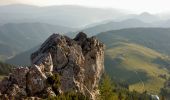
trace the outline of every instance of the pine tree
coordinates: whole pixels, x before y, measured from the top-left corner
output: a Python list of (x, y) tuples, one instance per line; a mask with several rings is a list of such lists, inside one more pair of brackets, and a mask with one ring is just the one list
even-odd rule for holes
[(115, 98), (115, 96), (113, 92), (113, 88), (114, 86), (109, 76), (105, 74), (104, 73), (103, 79), (100, 86), (100, 96), (102, 100), (115, 100), (112, 98)]

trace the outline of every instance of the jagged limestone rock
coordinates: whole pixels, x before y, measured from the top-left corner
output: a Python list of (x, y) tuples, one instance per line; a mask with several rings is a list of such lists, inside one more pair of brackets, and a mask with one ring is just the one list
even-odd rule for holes
[(26, 76), (29, 70), (29, 68), (27, 67), (18, 67), (20, 68), (15, 68), (12, 72), (10, 76), (10, 80), (14, 83), (16, 84), (21, 88), (26, 89)]
[[(32, 65), (28, 70), (24, 72), (24, 71), (17, 75), (24, 75), (20, 78), (18, 78), (18, 81), (24, 81), (20, 83), (16, 82), (15, 84), (19, 87), (14, 89), (20, 92), (21, 89), (26, 88), (26, 95), (29, 96), (37, 96), (37, 94), (46, 93), (49, 95), (55, 96), (56, 95), (52, 89), (52, 88), (48, 86), (47, 79), (50, 76), (56, 73), (60, 74), (60, 79), (61, 85), (59, 88), (60, 92), (58, 93), (64, 93), (72, 91), (78, 92), (83, 94), (94, 100), (98, 94), (98, 87), (99, 81), (101, 76), (104, 71), (104, 45), (95, 38), (96, 37), (87, 38), (86, 34), (82, 32), (80, 32), (73, 40), (68, 37), (57, 34), (54, 34), (49, 37), (41, 46), (38, 51), (37, 51), (31, 55), (31, 59)], [(13, 84), (10, 79), (6, 78), (5, 81), (0, 83), (0, 88), (9, 84)], [(6, 94), (5, 89), (0, 89), (0, 93), (3, 94), (1, 95)], [(11, 76), (15, 77), (14, 79), (18, 77), (18, 76), (14, 74), (13, 74), (9, 76)], [(20, 87), (22, 83), (23, 87)], [(9, 94), (6, 95), (9, 96)]]
[(54, 72), (60, 73), (61, 79), (61, 90), (62, 92), (66, 92), (74, 90), (82, 93), (92, 98), (95, 98), (96, 93), (99, 81), (104, 69), (104, 45), (98, 41), (95, 37), (89, 38), (87, 38), (86, 34), (85, 34), (81, 32), (76, 36), (74, 40), (71, 39), (65, 36), (62, 36), (58, 34), (54, 34), (48, 38), (38, 51), (32, 54), (32, 61), (41, 55), (45, 53), (49, 53), (51, 54), (54, 67)]

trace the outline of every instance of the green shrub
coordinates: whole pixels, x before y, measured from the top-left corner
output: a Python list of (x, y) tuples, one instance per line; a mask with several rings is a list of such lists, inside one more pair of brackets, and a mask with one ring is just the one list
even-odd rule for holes
[(59, 74), (57, 73), (47, 78), (47, 81), (48, 83), (52, 88), (56, 95), (60, 94), (59, 93), (59, 91), (58, 90), (61, 84)]
[(46, 100), (89, 100), (87, 97), (80, 93), (73, 92), (69, 92), (67, 93), (63, 93), (65, 94), (58, 95), (55, 97), (50, 97)]

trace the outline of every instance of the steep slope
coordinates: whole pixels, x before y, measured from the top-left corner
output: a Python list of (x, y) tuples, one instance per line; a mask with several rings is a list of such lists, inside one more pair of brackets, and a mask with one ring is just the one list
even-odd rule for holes
[(11, 23), (0, 26), (0, 57), (1, 55), (4, 59), (15, 55), (16, 54), (24, 51), (34, 47), (41, 43), (42, 41), (52, 33), (58, 32), (62, 33), (67, 32), (75, 30), (74, 29), (61, 26), (53, 25), (42, 23), (22, 23), (18, 24)]

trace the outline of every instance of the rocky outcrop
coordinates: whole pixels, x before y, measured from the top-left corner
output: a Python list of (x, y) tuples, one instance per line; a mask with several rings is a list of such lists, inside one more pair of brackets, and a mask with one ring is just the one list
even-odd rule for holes
[(27, 67), (18, 67), (20, 68), (13, 69), (12, 73), (7, 77), (4, 78), (0, 83), (0, 90), (1, 98), (0, 96), (1, 100), (3, 97), (3, 100), (9, 100), (7, 99), (12, 100), (13, 98), (17, 99), (27, 96), (27, 94), (25, 90), (26, 90), (26, 84), (27, 84), (26, 80), (26, 76), (29, 70)]
[(95, 99), (98, 94), (98, 84), (101, 76), (104, 70), (104, 45), (95, 38), (96, 37), (87, 38), (86, 34), (82, 32), (81, 32), (73, 39), (68, 38), (68, 37), (57, 34), (54, 34), (49, 37), (41, 46), (38, 51), (37, 51), (31, 55), (31, 58), (32, 66), (28, 68), (27, 67), (23, 68), (18, 68), (14, 69), (14, 72), (12, 73), (0, 83), (0, 91), (1, 97), (16, 98), (35, 96), (41, 97), (43, 96), (39, 94), (44, 94), (49, 96), (53, 96), (57, 95), (54, 91), (49, 85), (46, 79), (56, 73), (59, 74), (61, 84), (58, 90), (58, 93), (63, 93), (71, 91), (73, 91), (81, 93), (87, 96), (91, 99)]

